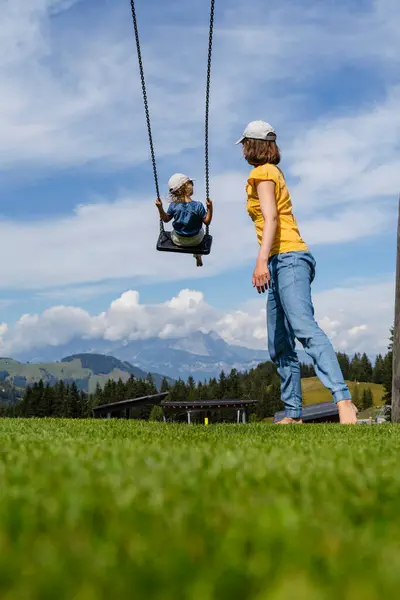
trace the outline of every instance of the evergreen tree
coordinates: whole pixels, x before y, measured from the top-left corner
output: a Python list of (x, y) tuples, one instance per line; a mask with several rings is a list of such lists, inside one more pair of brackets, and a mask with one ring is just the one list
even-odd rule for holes
[(368, 388), (363, 390), (362, 401), (363, 409), (365, 410), (369, 408), (372, 408), (373, 404), (373, 397), (372, 392), (370, 388)]
[(80, 391), (79, 394), (79, 418), (90, 418), (92, 415), (92, 399), (90, 395), (85, 393), (84, 391)]
[(160, 389), (161, 393), (169, 392), (170, 391), (170, 387), (167, 378), (164, 376), (161, 383), (161, 387)]
[(34, 413), (34, 392), (32, 387), (28, 386), (25, 391), (22, 402), (21, 403), (21, 407), (20, 411), (21, 417), (27, 418), (35, 416)]
[(53, 417), (62, 417), (66, 416), (67, 412), (68, 412), (66, 404), (66, 386), (63, 380), (59, 380), (54, 387), (53, 412)]
[(91, 400), (92, 400), (92, 407), (98, 406), (103, 404), (103, 391), (98, 381), (96, 385), (95, 391)]
[(75, 382), (73, 382), (68, 386), (67, 395), (67, 416), (71, 418), (79, 418), (81, 415), (81, 400), (79, 391)]
[(153, 377), (151, 373), (148, 373), (147, 377), (146, 378), (146, 391), (144, 395), (154, 395), (158, 393), (157, 387), (155, 385)]
[(228, 377), (227, 384), (227, 397), (231, 399), (241, 399), (241, 394), (240, 375), (236, 369), (232, 369)]
[(65, 418), (73, 418), (73, 400), (71, 394), (71, 388), (69, 384), (66, 384), (65, 388), (65, 392), (63, 408), (63, 413), (61, 416)]
[(350, 360), (348, 356), (344, 353), (337, 352), (337, 356), (338, 360), (344, 379), (348, 381), (349, 380), (351, 379), (351, 371)]
[(354, 388), (352, 395), (352, 400), (353, 404), (357, 407), (359, 411), (363, 411), (363, 399), (360, 393), (359, 387), (358, 383), (355, 383)]
[(188, 379), (186, 386), (187, 390), (187, 399), (189, 402), (193, 402), (197, 401), (198, 397), (196, 385), (194, 380), (192, 376), (191, 375)]
[(207, 399), (210, 400), (214, 400), (219, 399), (219, 393), (220, 389), (219, 384), (216, 379), (217, 378), (211, 378), (207, 387)]
[(43, 402), (44, 416), (49, 417), (54, 417), (55, 393), (54, 388), (48, 382), (44, 388), (43, 395)]
[(125, 385), (126, 395), (125, 394), (126, 399), (132, 399), (138, 397), (137, 394), (137, 380), (132, 373)]
[(135, 392), (135, 398), (139, 398), (148, 395), (148, 385), (146, 381), (139, 379), (136, 381)]
[(200, 381), (199, 381), (197, 385), (197, 398), (198, 400), (202, 400), (207, 399), (207, 386)]
[(225, 371), (221, 371), (218, 383), (217, 394), (216, 400), (217, 399), (223, 399), (227, 397), (228, 384), (226, 376), (224, 372)]
[(179, 378), (171, 389), (170, 396), (171, 401), (178, 402), (185, 402), (187, 399), (187, 392), (185, 383), (183, 382), (181, 378)]
[(363, 353), (363, 354), (360, 361), (360, 381), (365, 382), (371, 382), (372, 380), (373, 370), (371, 362), (366, 353)]
[(300, 368), (301, 378), (311, 378), (316, 376), (315, 370), (313, 365), (311, 364), (307, 364), (301, 363)]
[(124, 382), (123, 382), (121, 378), (119, 378), (116, 384), (115, 395), (115, 402), (119, 402), (124, 400), (127, 399), (126, 392), (126, 386)]
[(35, 397), (33, 409), (33, 416), (35, 417), (42, 418), (47, 416), (47, 411), (46, 400), (44, 392), (44, 383), (41, 378), (35, 389)]
[(361, 358), (359, 353), (355, 353), (351, 361), (350, 366), (350, 378), (352, 381), (359, 382), (361, 381), (362, 373), (362, 369)]
[(373, 371), (373, 375), (372, 379), (374, 383), (378, 384), (382, 384), (383, 383), (384, 371), (384, 360), (381, 354), (378, 354), (376, 358), (374, 367)]

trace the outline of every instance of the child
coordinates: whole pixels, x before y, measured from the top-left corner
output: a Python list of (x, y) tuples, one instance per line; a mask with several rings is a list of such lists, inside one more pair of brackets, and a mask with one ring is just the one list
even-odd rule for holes
[(322, 383), (329, 388), (338, 407), (340, 423), (353, 424), (357, 423), (356, 409), (351, 400), (349, 389), (345, 382), (334, 350), (327, 336), (319, 327), (314, 318), (314, 309), (311, 296), (311, 284), (315, 275), (315, 260), (301, 236), (292, 209), (291, 198), (282, 172), (278, 167), (280, 156), (273, 127), (264, 121), (254, 121), (249, 124), (238, 142), (242, 144), (244, 157), (253, 168), (247, 181), (247, 210), (254, 223), (260, 248), (252, 278), (253, 286), (262, 294), (268, 289), (267, 321), (268, 325), (268, 347), (270, 356), (277, 368), (281, 381), (281, 396), (285, 406), (285, 417), (280, 424), (301, 423), (302, 407), (302, 396), (299, 360), (295, 348), (295, 338), (299, 340), (307, 353), (313, 360), (316, 372)]
[[(192, 197), (194, 190), (193, 180), (183, 174), (177, 173), (172, 176), (168, 182), (168, 186), (171, 198), (171, 202), (167, 212), (164, 211), (161, 199), (156, 199), (156, 205), (159, 211), (160, 217), (164, 223), (168, 223), (173, 218), (173, 231), (171, 237), (173, 243), (177, 246), (185, 246), (190, 247), (199, 245), (202, 241), (204, 236), (203, 224), (208, 225), (212, 222), (213, 209), (212, 202), (209, 198), (206, 202), (207, 207), (207, 211), (201, 202), (193, 201)], [(194, 255), (198, 267), (203, 266), (201, 255)]]

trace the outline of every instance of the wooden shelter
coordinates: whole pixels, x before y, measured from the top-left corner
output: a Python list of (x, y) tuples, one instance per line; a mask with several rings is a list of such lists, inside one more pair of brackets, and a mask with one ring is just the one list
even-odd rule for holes
[(168, 394), (167, 392), (130, 399), (117, 402), (100, 405), (92, 409), (92, 414), (94, 418), (123, 418), (127, 419), (131, 418), (131, 409), (135, 409), (143, 407), (153, 406), (160, 403)]
[[(160, 406), (166, 409), (174, 415), (185, 413), (188, 424), (192, 423), (192, 415), (195, 414), (203, 413), (204, 419), (208, 419), (216, 411), (227, 409), (234, 409), (236, 412), (236, 423), (247, 423), (247, 418), (248, 409), (256, 404), (258, 400), (252, 400), (224, 399), (222, 400), (204, 400), (189, 402), (191, 401), (181, 401), (177, 402), (173, 401), (165, 401), (161, 402)], [(167, 419), (164, 415), (164, 421)]]

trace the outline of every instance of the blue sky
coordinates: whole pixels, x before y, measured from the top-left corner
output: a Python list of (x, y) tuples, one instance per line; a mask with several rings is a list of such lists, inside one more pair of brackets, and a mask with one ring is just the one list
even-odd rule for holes
[[(203, 269), (197, 269), (191, 258), (155, 253), (158, 225), (151, 170), (128, 0), (30, 0), (6, 4), (0, 55), (0, 243), (3, 259), (0, 273), (1, 353), (17, 354), (22, 348), (64, 341), (72, 336), (106, 337), (148, 337), (162, 330), (167, 337), (200, 329), (215, 329), (229, 342), (261, 347), (265, 344), (263, 299), (254, 294), (250, 281), (258, 246), (245, 207), (244, 186), (248, 169), (234, 143), (249, 120), (262, 118), (275, 125), (299, 225), (317, 260), (318, 268), (314, 291), (317, 316), (339, 350), (384, 351), (392, 318), (397, 198), (400, 187), (400, 90), (398, 40), (400, 5), (393, 0), (345, 1), (283, 0), (276, 6), (253, 0), (250, 11), (245, 0), (217, 0), (210, 122), (211, 194), (215, 205), (214, 248)], [(174, 171), (184, 171), (197, 179), (196, 199), (203, 199), (203, 127), (208, 7), (204, 0), (136, 1), (162, 194), (166, 195), (166, 181)], [(194, 300), (190, 319), (187, 313), (189, 296)]]

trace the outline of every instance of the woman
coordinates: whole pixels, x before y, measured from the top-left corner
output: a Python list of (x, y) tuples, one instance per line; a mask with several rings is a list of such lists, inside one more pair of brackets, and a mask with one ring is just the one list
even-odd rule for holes
[(269, 352), (281, 379), (281, 396), (285, 406), (285, 417), (279, 424), (302, 423), (302, 398), (300, 368), (299, 360), (295, 348), (295, 338), (299, 340), (307, 353), (312, 358), (318, 378), (331, 392), (339, 411), (340, 423), (357, 424), (357, 410), (351, 400), (349, 389), (345, 382), (334, 350), (327, 336), (319, 327), (314, 318), (314, 309), (311, 296), (311, 284), (315, 275), (315, 260), (301, 236), (292, 209), (291, 198), (282, 172), (278, 167), (280, 155), (273, 126), (263, 121), (254, 121), (248, 125), (243, 135), (237, 143), (243, 145), (243, 153), (246, 160), (253, 167), (247, 183), (247, 210), (254, 223), (260, 248), (252, 278), (253, 286), (262, 294), (268, 289), (267, 319)]

